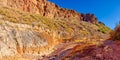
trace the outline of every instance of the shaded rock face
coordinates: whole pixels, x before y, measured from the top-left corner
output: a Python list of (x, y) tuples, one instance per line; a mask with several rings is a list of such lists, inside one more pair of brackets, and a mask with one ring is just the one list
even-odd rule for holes
[(46, 17), (52, 18), (58, 20), (56, 19), (67, 20), (76, 20), (85, 21), (93, 23), (97, 23), (98, 22), (96, 17), (92, 14), (81, 14), (73, 10), (69, 10), (67, 9), (61, 8), (55, 4), (50, 2), (46, 0), (5, 0), (7, 1), (3, 1), (4, 5), (5, 5), (18, 9), (22, 10), (26, 12), (34, 13), (39, 14), (43, 16), (48, 16)]
[(94, 14), (81, 14), (82, 18), (83, 16), (83, 21), (86, 21), (94, 24), (97, 23), (98, 23), (98, 21), (96, 17), (95, 18)]

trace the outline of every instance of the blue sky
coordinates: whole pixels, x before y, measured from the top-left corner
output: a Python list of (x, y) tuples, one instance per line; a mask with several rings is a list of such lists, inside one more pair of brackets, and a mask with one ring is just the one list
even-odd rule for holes
[(70, 9), (78, 11), (76, 12), (85, 13), (92, 13), (96, 15), (99, 21), (104, 22), (102, 23), (106, 23), (104, 24), (112, 29), (113, 29), (120, 20), (120, 0), (48, 0), (52, 2), (53, 2), (63, 8), (67, 8)]

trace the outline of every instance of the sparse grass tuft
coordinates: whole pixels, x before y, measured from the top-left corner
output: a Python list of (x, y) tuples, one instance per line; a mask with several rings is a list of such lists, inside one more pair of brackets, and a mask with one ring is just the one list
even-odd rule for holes
[(62, 38), (66, 37), (69, 38), (69, 36), (79, 35), (79, 33), (82, 37), (81, 38), (85, 37), (83, 35), (87, 36), (89, 35), (93, 35), (94, 33), (95, 31), (96, 33), (97, 28), (95, 27), (98, 27), (99, 28), (97, 32), (101, 32), (105, 34), (110, 31), (110, 29), (101, 24), (97, 24), (97, 26), (87, 22), (83, 21), (80, 22), (79, 20), (75, 20), (69, 19), (70, 20), (64, 19), (63, 20), (57, 19), (57, 20), (42, 16), (39, 14), (29, 13), (21, 11), (6, 7), (0, 7), (0, 15), (4, 16), (2, 18), (2, 20), (7, 21), (9, 21), (15, 23), (25, 24), (30, 25), (34, 27), (35, 26), (42, 27), (47, 30), (48, 29), (49, 31), (53, 31), (60, 32), (57, 34), (61, 34), (59, 35), (63, 37)]
[(107, 27), (102, 24), (98, 23), (99, 24), (95, 24), (99, 27), (98, 31), (104, 33), (105, 34), (112, 31), (111, 30), (111, 29)]
[[(47, 27), (45, 28), (56, 29), (57, 26), (56, 25), (53, 19), (47, 18), (38, 14), (32, 14), (19, 11), (9, 8), (5, 7), (0, 7), (0, 14), (3, 15), (3, 20), (10, 21), (10, 22), (19, 23), (32, 25), (39, 26), (39, 27), (44, 25)], [(40, 23), (42, 24), (37, 24)]]

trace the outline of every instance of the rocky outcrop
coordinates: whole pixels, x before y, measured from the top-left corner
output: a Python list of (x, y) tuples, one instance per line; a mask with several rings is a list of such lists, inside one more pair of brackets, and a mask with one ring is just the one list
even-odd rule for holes
[[(119, 60), (120, 58), (120, 52), (119, 54), (120, 48), (120, 43), (115, 41), (109, 40), (105, 40), (107, 41), (103, 41), (101, 45), (88, 44), (80, 43), (81, 44), (77, 43), (69, 44), (71, 43), (67, 44), (63, 44), (65, 45), (59, 47), (61, 48), (51, 54), (51, 56), (47, 57), (45, 57), (41, 60), (45, 60), (43, 59), (48, 60)], [(101, 41), (96, 41), (99, 42)]]
[[(109, 41), (104, 41), (104, 43), (102, 45), (98, 46), (93, 45), (91, 46), (86, 47), (83, 49), (81, 51), (79, 47), (78, 50), (79, 51), (75, 51), (77, 48), (78, 47), (73, 48), (72, 52), (72, 54), (68, 54), (68, 56), (65, 56), (67, 57), (63, 59), (67, 60), (65, 59), (74, 60), (119, 60), (120, 58), (120, 53), (119, 55), (120, 47), (119, 43), (120, 45), (120, 43), (114, 41), (108, 40)], [(74, 50), (75, 52), (73, 53)], [(72, 56), (69, 56), (70, 55)]]
[[(100, 24), (99, 25), (97, 18), (92, 14), (81, 14), (73, 10), (70, 10), (58, 7), (58, 6), (53, 3), (49, 2), (46, 0), (0, 0), (0, 60), (4, 60), (4, 59), (1, 58), (6, 58), (5, 60), (18, 60), (18, 59), (19, 55), (23, 57), (30, 56), (26, 58), (29, 60), (36, 58), (34, 56), (36, 56), (40, 58), (42, 56), (50, 54), (52, 52), (57, 49), (56, 46), (56, 45), (65, 43), (74, 42), (87, 41), (91, 42), (93, 40), (102, 40), (108, 37), (110, 29), (105, 26), (106, 25)], [(13, 59), (11, 59), (11, 56), (13, 56)], [(18, 56), (16, 59), (17, 54)], [(33, 57), (34, 57), (34, 58), (30, 58)]]
[[(7, 59), (8, 60), (11, 60), (11, 57), (11, 56), (16, 57), (16, 55), (24, 56), (25, 55), (25, 56), (28, 60), (32, 60), (28, 58), (32, 57), (36, 58), (37, 57), (33, 57), (37, 55), (40, 59), (40, 56), (47, 55), (51, 53), (52, 52), (58, 48), (54, 47), (59, 44), (64, 43), (84, 41), (89, 41), (97, 39), (99, 40), (102, 39), (102, 40), (107, 37), (107, 35), (106, 33), (102, 33), (99, 31), (99, 26), (101, 27), (102, 28), (104, 26), (98, 25), (100, 26), (93, 24), (88, 22), (76, 20), (56, 20), (44, 17), (45, 16), (41, 16), (38, 14), (28, 13), (19, 11), (12, 8), (0, 6), (0, 54), (2, 58), (7, 58)], [(15, 59), (18, 60), (19, 56)], [(29, 57), (26, 57), (27, 54)], [(104, 28), (106, 28), (105, 25)], [(10, 59), (8, 59), (8, 57), (10, 58)], [(12, 59), (13, 60), (16, 58)], [(5, 59), (0, 59), (3, 60)]]
[(81, 14), (73, 10), (69, 10), (64, 8), (61, 8), (57, 5), (46, 0), (5, 0), (3, 1), (1, 0), (3, 5), (9, 6), (14, 8), (22, 10), (26, 12), (34, 13), (39, 14), (43, 16), (44, 16), (58, 20), (60, 19), (61, 20), (77, 20), (90, 22), (94, 23), (98, 23), (97, 18), (92, 14)]
[(54, 41), (59, 38), (55, 38), (56, 35), (54, 33), (48, 34), (48, 31), (44, 30), (43, 29), (38, 27), (34, 27), (24, 24), (16, 24), (11, 22), (5, 21), (0, 21), (1, 22), (3, 23), (0, 26), (0, 59), (3, 59), (4, 57), (8, 58), (7, 57), (18, 55), (20, 54), (21, 55), (26, 55), (24, 54), (33, 55), (38, 55), (40, 56), (48, 54), (52, 52), (53, 51), (55, 50), (53, 49), (56, 44), (58, 44), (57, 41)]
[(94, 24), (98, 23), (98, 21), (94, 14), (81, 14), (82, 18), (83, 16), (83, 21), (89, 22)]

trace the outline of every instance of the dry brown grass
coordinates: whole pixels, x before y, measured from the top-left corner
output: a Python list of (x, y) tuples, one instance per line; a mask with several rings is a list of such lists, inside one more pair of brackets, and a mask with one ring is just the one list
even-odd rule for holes
[(111, 34), (111, 39), (116, 40), (120, 40), (120, 24), (118, 24), (115, 28), (113, 32)]

